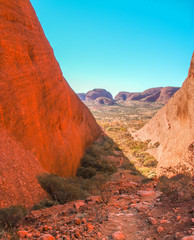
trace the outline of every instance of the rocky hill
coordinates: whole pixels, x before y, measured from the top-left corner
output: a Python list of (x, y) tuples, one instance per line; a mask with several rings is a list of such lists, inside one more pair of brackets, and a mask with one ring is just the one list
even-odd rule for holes
[(180, 90), (179, 89), (176, 93), (162, 109), (141, 129), (135, 133), (135, 136), (143, 140), (150, 139), (153, 144), (157, 142), (159, 146), (157, 148), (150, 150), (156, 157), (158, 161), (158, 174), (171, 173), (169, 168), (176, 169), (176, 168), (180, 171), (185, 169), (189, 171), (193, 170), (194, 156), (194, 106), (194, 54), (193, 54), (188, 75)]
[[(156, 88), (151, 88), (146, 90), (142, 92), (119, 92), (114, 98), (115, 102), (131, 101), (135, 101), (154, 102), (158, 102), (164, 104), (166, 104), (170, 98), (174, 95), (174, 93), (180, 89), (179, 87), (160, 87)], [(104, 89), (96, 89), (89, 91), (86, 93), (77, 93), (78, 97), (83, 101), (93, 101), (101, 97), (109, 98), (109, 99), (113, 100), (113, 98), (110, 92), (109, 92)], [(100, 102), (99, 100), (98, 103)]]
[(126, 99), (130, 97), (130, 96), (134, 94), (135, 93), (125, 92), (119, 92), (114, 98), (114, 100), (119, 101), (126, 101)]
[(111, 93), (104, 89), (94, 89), (90, 91), (89, 90), (86, 94), (86, 96), (85, 100), (88, 101), (93, 101), (98, 98), (101, 97), (105, 97), (110, 99), (113, 100), (113, 98), (111, 94)]
[(176, 87), (164, 87), (166, 88), (162, 88), (160, 92), (160, 94), (156, 101), (161, 103), (166, 104), (168, 101), (180, 88)]
[(94, 100), (96, 101), (93, 101), (97, 104), (102, 105), (114, 105), (115, 103), (115, 101), (109, 98), (104, 97), (100, 97)]
[[(55, 58), (53, 51), (45, 36), (40, 24), (29, 0), (18, 1), (12, 0), (0, 0), (0, 84), (0, 125), (3, 134), (0, 135), (1, 146), (0, 159), (1, 170), (0, 179), (1, 184), (0, 191), (0, 196), (4, 196), (3, 203), (10, 204), (30, 204), (39, 198), (42, 193), (35, 177), (39, 173), (46, 171), (65, 176), (75, 175), (78, 166), (86, 148), (100, 135), (100, 129), (91, 113), (72, 90), (64, 78), (58, 63)], [(20, 197), (16, 194), (20, 188)]]
[(160, 87), (156, 88), (151, 88), (146, 90), (142, 92), (120, 92), (115, 96), (114, 100), (119, 101), (144, 101), (153, 102), (157, 102), (161, 103), (166, 104), (168, 101), (179, 88), (175, 87)]

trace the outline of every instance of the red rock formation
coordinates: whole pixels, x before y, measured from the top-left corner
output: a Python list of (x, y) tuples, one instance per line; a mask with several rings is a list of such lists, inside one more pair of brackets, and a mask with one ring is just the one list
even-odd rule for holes
[(175, 87), (168, 87), (162, 88), (164, 87), (159, 87), (157, 88), (151, 88), (139, 93), (120, 92), (116, 95), (114, 99), (120, 101), (141, 101), (152, 102), (156, 102), (156, 101), (161, 103), (166, 104), (168, 101), (179, 88)]
[(94, 100), (96, 101), (93, 101), (97, 104), (102, 105), (114, 105), (115, 104), (114, 100), (112, 100), (109, 98), (104, 97), (100, 97)]
[(125, 92), (119, 92), (114, 98), (114, 100), (119, 101), (126, 101), (127, 99), (128, 98), (135, 93)]
[[(69, 86), (63, 76), (59, 66), (54, 56), (52, 48), (46, 38), (39, 22), (29, 0), (0, 0), (0, 94), (0, 125), (3, 129), (7, 129), (17, 142), (21, 143), (26, 151), (30, 151), (40, 162), (43, 168), (49, 172), (65, 176), (75, 175), (78, 166), (86, 148), (99, 136), (100, 130), (88, 108), (83, 104)], [(27, 161), (24, 157), (22, 161)]]
[(176, 92), (181, 88), (178, 87), (166, 87), (162, 89), (159, 96), (156, 101), (161, 103), (166, 104), (168, 101), (175, 93)]
[(30, 152), (24, 149), (23, 145), (15, 141), (6, 130), (0, 128), (0, 207), (6, 207), (10, 205), (20, 204), (28, 206), (32, 206), (34, 203), (38, 202), (43, 199), (46, 195), (38, 183), (36, 176), (44, 172), (44, 170), (41, 166), (37, 158)]
[(110, 99), (113, 100), (113, 98), (110, 92), (109, 92), (104, 89), (94, 89), (92, 90), (87, 92), (86, 95), (86, 99), (84, 100), (88, 101), (92, 101), (100, 97), (105, 97)]
[(161, 91), (157, 92), (153, 94), (149, 95), (146, 97), (142, 99), (142, 101), (149, 102), (156, 102), (159, 97), (161, 92), (159, 92)]
[[(161, 91), (162, 87), (157, 87), (159, 88), (151, 88), (139, 93), (135, 93), (130, 96), (127, 100), (130, 101), (140, 101), (138, 100), (146, 101), (146, 99), (147, 97), (152, 96), (156, 94)], [(147, 101), (149, 101), (149, 97), (148, 99)], [(153, 99), (154, 98), (152, 98), (151, 103)]]
[(127, 101), (138, 101), (148, 96), (147, 94), (139, 93), (136, 93), (132, 94), (129, 98), (128, 96)]
[(152, 152), (158, 160), (158, 174), (163, 174), (168, 167), (176, 168), (176, 166), (179, 166), (179, 171), (185, 165), (188, 169), (193, 170), (194, 162), (194, 107), (194, 52), (193, 54), (190, 67), (188, 76), (182, 86), (169, 101), (144, 127), (135, 133), (135, 136), (143, 140), (150, 139), (153, 144), (157, 142), (160, 143), (159, 147), (152, 150)]
[(158, 87), (156, 88), (150, 88), (146, 90), (143, 92), (142, 93), (142, 94), (151, 95), (152, 95), (159, 92), (164, 88), (162, 87)]

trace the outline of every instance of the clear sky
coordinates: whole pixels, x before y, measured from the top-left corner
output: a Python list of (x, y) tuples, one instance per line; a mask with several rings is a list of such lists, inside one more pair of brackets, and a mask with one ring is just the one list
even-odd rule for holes
[(105, 88), (114, 95), (120, 91), (141, 91), (151, 87), (168, 86), (181, 86), (187, 75), (194, 46), (194, 0), (30, 0), (33, 6), (41, 23), (45, 33), (52, 47), (66, 79), (75, 92), (86, 92), (94, 88)]

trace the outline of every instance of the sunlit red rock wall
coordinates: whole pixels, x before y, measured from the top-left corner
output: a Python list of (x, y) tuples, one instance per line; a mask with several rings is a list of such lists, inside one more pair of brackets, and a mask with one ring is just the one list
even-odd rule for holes
[(78, 166), (81, 158), (85, 150), (100, 134), (100, 129), (90, 112), (71, 89), (63, 76), (58, 63), (56, 60), (51, 47), (45, 36), (40, 24), (29, 0), (0, 0), (0, 125), (3, 129), (7, 129), (16, 141), (23, 144), (24, 148), (36, 156), (44, 169), (50, 172), (66, 176), (75, 175)]
[(182, 86), (162, 109), (141, 129), (135, 133), (135, 136), (143, 140), (150, 139), (154, 145), (158, 141), (160, 143), (159, 147), (152, 150), (151, 151), (156, 157), (158, 160), (158, 166), (157, 170), (160, 175), (166, 173), (166, 169), (172, 168), (177, 170), (181, 172), (186, 167), (190, 173), (193, 173), (194, 161), (194, 52), (193, 54), (188, 75), (188, 76)]
[(0, 129), (0, 208), (18, 204), (21, 205), (32, 206), (36, 203), (48, 197), (39, 184), (36, 176), (41, 174), (45, 172), (41, 166), (38, 160), (31, 152), (24, 149), (23, 144), (16, 142), (14, 138), (10, 136), (9, 132), (4, 129)]

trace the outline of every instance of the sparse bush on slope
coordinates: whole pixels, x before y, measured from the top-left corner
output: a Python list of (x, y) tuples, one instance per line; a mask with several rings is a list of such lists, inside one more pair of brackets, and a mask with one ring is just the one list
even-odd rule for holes
[(192, 199), (194, 196), (193, 180), (191, 176), (186, 173), (184, 174), (178, 174), (170, 178), (169, 178), (165, 176), (160, 177), (158, 182), (157, 187), (159, 190), (163, 192), (164, 196), (167, 196), (172, 202), (185, 201)]
[(0, 227), (4, 229), (7, 229), (14, 228), (21, 219), (27, 214), (27, 209), (23, 206), (17, 205), (13, 205), (7, 208), (0, 209)]
[(72, 184), (71, 179), (69, 179), (57, 176), (58, 175), (48, 174), (44, 174), (42, 175), (37, 177), (43, 189), (49, 193), (53, 200), (58, 202), (61, 204), (62, 204), (78, 199), (83, 199), (87, 197), (87, 193), (81, 188), (79, 184), (75, 182), (73, 183)]
[(112, 163), (106, 160), (104, 157), (105, 156), (113, 155), (115, 150), (118, 150), (118, 148), (111, 138), (107, 138), (109, 137), (104, 137), (102, 141), (98, 143), (99, 142), (94, 143), (87, 151), (86, 153), (81, 160), (81, 165), (77, 172), (77, 176), (85, 178), (90, 178), (94, 176), (98, 173), (105, 174), (112, 174), (117, 171), (116, 170), (116, 166)]
[(107, 175), (110, 175), (116, 172), (116, 167), (113, 163), (108, 161), (105, 157), (108, 156), (113, 155), (115, 150), (119, 151), (114, 141), (107, 137), (103, 137), (102, 141), (94, 143), (87, 151), (83, 157), (81, 161), (81, 165), (77, 171), (77, 177), (68, 178), (60, 177), (56, 175), (50, 174), (44, 174), (37, 177), (40, 184), (45, 191), (49, 193), (53, 201), (46, 201), (41, 202), (33, 207), (33, 209), (38, 209), (52, 206), (52, 205), (57, 203), (62, 204), (75, 200), (80, 199), (84, 199), (91, 193), (98, 188), (97, 180), (100, 175), (107, 179)]

